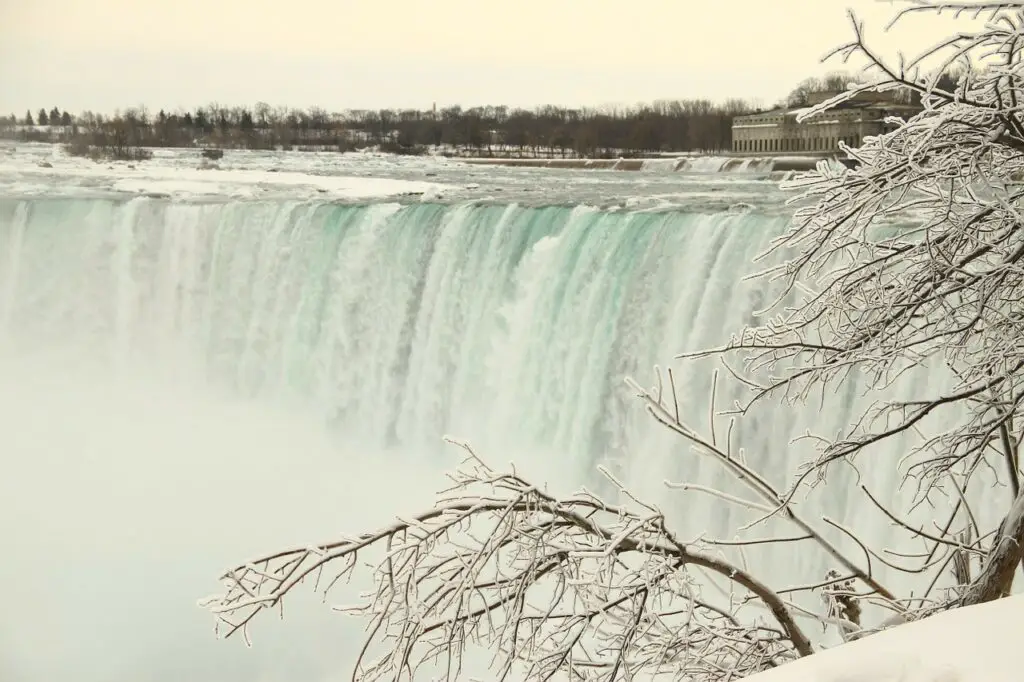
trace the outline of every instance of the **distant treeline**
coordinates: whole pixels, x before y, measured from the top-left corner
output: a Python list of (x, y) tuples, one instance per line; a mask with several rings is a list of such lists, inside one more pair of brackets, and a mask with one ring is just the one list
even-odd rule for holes
[[(133, 149), (148, 147), (213, 147), (217, 148), (351, 150), (375, 146), (388, 152), (421, 153), (432, 147), (444, 153), (481, 155), (566, 156), (613, 158), (664, 152), (717, 152), (731, 149), (732, 118), (759, 110), (753, 104), (736, 99), (717, 104), (703, 99), (660, 101), (631, 107), (571, 108), (545, 106), (530, 110), (496, 106), (462, 108), (458, 106), (427, 110), (352, 110), (335, 114), (316, 107), (305, 110), (276, 107), (261, 102), (253, 107), (227, 107), (214, 104), (191, 111), (151, 112), (144, 108), (129, 109), (110, 116), (88, 112), (75, 116), (56, 108), (0, 118), (0, 135), (12, 139), (63, 142), (75, 152), (129, 158)], [(854, 78), (846, 74), (836, 73), (803, 81), (774, 106), (802, 106), (810, 92), (841, 90)], [(956, 70), (944, 76), (940, 84), (947, 87), (955, 85)]]
[(152, 113), (143, 108), (131, 109), (108, 116), (87, 112), (74, 116), (58, 109), (0, 118), (0, 134), (13, 139), (62, 142), (78, 146), (185, 147), (193, 146), (259, 149), (335, 149), (341, 151), (377, 146), (386, 151), (417, 153), (432, 147), (467, 150), (478, 155), (517, 153), (536, 155), (607, 157), (669, 151), (716, 151), (730, 149), (732, 117), (754, 111), (754, 107), (736, 99), (719, 105), (706, 100), (679, 100), (625, 108), (570, 109), (550, 106), (527, 110), (494, 105), (464, 109), (457, 106), (434, 110), (357, 110), (331, 114), (319, 108), (304, 110), (277, 108), (261, 103), (252, 108), (209, 106), (187, 111)]

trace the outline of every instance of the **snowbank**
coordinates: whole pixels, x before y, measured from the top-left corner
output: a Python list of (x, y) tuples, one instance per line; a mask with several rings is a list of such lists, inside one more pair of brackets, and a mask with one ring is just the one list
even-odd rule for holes
[[(9, 145), (0, 140), (0, 196), (65, 198), (144, 196), (184, 201), (228, 200), (373, 202), (394, 200), (457, 203), (472, 201), (521, 206), (586, 205), (608, 210), (650, 211), (695, 210), (704, 213), (724, 212), (741, 201), (772, 215), (791, 215), (786, 196), (775, 186), (787, 173), (699, 172), (601, 173), (578, 171), (537, 168), (465, 163), (440, 157), (373, 154), (229, 150), (213, 165), (202, 159), (197, 149), (153, 149), (153, 159), (137, 163), (113, 162), (95, 163), (88, 159), (68, 156), (59, 145), (33, 144)], [(633, 164), (639, 171), (642, 160), (584, 161), (580, 164)], [(751, 160), (732, 158), (730, 163), (745, 164)]]
[[(366, 177), (379, 169), (365, 163), (353, 169), (353, 163), (320, 164), (316, 169), (294, 168), (226, 167), (219, 171), (215, 165), (207, 168), (183, 167), (184, 163), (197, 164), (196, 154), (171, 156), (133, 164), (118, 163), (98, 163), (65, 155), (55, 146), (43, 157), (36, 148), (5, 155), (0, 162), (0, 182), (16, 189), (23, 187), (35, 188), (51, 195), (55, 189), (65, 190), (68, 185), (133, 194), (163, 195), (181, 198), (217, 196), (240, 199), (264, 197), (269, 194), (284, 193), (292, 197), (328, 198), (353, 200), (376, 199), (407, 195), (438, 197), (454, 188), (442, 183), (383, 177)], [(358, 171), (363, 177), (356, 177), (351, 171)]]
[(23, 175), (34, 174), (40, 175), (83, 176), (107, 181), (115, 191), (184, 195), (252, 196), (259, 187), (285, 188), (311, 191), (338, 198), (355, 199), (381, 198), (399, 195), (438, 193), (445, 191), (442, 184), (395, 179), (340, 176), (319, 176), (287, 172), (272, 172), (257, 170), (237, 170), (223, 171), (170, 168), (148, 168), (140, 164), (136, 170), (125, 167), (104, 168), (100, 165), (89, 169), (63, 167), (55, 169), (43, 168), (19, 169)]
[(1024, 678), (1024, 671), (1017, 648), (1020, 644), (1021, 621), (1024, 616), (1024, 595), (972, 607), (946, 612), (930, 618), (900, 626), (857, 641), (830, 649), (773, 670), (746, 678), (750, 682), (1018, 682)]

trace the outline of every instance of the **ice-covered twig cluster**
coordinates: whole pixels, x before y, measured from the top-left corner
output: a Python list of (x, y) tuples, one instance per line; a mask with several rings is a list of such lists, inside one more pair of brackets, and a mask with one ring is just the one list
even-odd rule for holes
[[(385, 552), (375, 560), (374, 588), (362, 604), (344, 609), (369, 619), (369, 637), (357, 670), (358, 680), (411, 678), (418, 666), (439, 664), (453, 678), (458, 671), (466, 644), (476, 641), (497, 654), (495, 671), (502, 680), (514, 671), (531, 679), (543, 679), (560, 670), (576, 679), (628, 679), (641, 672), (695, 680), (720, 679), (723, 670), (744, 675), (810, 652), (811, 646), (780, 597), (749, 573), (714, 554), (682, 543), (668, 530), (658, 510), (638, 503), (635, 510), (609, 505), (587, 492), (565, 499), (554, 498), (513, 473), (498, 473), (483, 463), (466, 444), (459, 444), (468, 455), (449, 489), (430, 511), (363, 535), (313, 547), (301, 547), (267, 556), (234, 568), (222, 577), (226, 592), (204, 601), (226, 636), (243, 631), (258, 612), (275, 607), (296, 585), (313, 583), (326, 591), (353, 571), (363, 554), (375, 547)], [(696, 567), (715, 574), (766, 608), (742, 614), (742, 600), (727, 608), (706, 599), (690, 570)], [(367, 654), (380, 644), (384, 653), (372, 661)]]
[[(864, 81), (821, 106), (833, 106), (864, 91), (902, 89), (919, 97), (924, 110), (907, 121), (891, 119), (891, 130), (847, 151), (857, 165), (848, 171), (821, 163), (818, 169), (789, 183), (797, 191), (794, 225), (770, 247), (787, 258), (759, 275), (782, 285), (766, 322), (744, 329), (727, 346), (695, 355), (718, 355), (730, 361), (752, 388), (752, 399), (740, 411), (761, 400), (803, 401), (852, 382), (880, 396), (844, 433), (820, 436), (818, 453), (796, 483), (822, 481), (831, 463), (850, 463), (860, 454), (883, 451), (899, 438), (913, 438), (917, 445), (901, 460), (923, 499), (935, 493), (954, 474), (965, 489), (978, 471), (995, 471), (1010, 490), (1008, 504), (1019, 495), (1020, 412), (1024, 398), (1024, 231), (1020, 202), (1024, 192), (1024, 82), (1021, 53), (1024, 44), (1024, 2), (975, 3), (920, 0), (898, 13), (897, 20), (922, 12), (950, 12), (988, 19), (978, 31), (962, 31), (896, 68), (874, 53), (864, 40), (863, 27), (854, 20), (855, 40), (835, 51), (843, 57), (865, 57)], [(949, 392), (893, 398), (890, 388), (909, 372), (949, 373), (953, 379)], [(935, 87), (937, 75), (951, 64), (964, 65), (958, 86), (948, 92)]]
[[(825, 516), (814, 518), (796, 509), (790, 497), (777, 488), (751, 462), (767, 459), (756, 452), (748, 453), (733, 446), (734, 415), (716, 409), (718, 372), (712, 381), (712, 400), (706, 433), (695, 428), (681, 417), (674, 372), (658, 370), (654, 388), (644, 389), (633, 380), (628, 381), (652, 417), (690, 444), (695, 453), (716, 460), (753, 498), (731, 495), (699, 485), (679, 484), (671, 487), (702, 490), (728, 503), (758, 512), (758, 519), (740, 529), (750, 531), (773, 517), (785, 520), (798, 531), (796, 535), (755, 540), (705, 541), (720, 548), (781, 543), (792, 544), (798, 552), (810, 543), (826, 553), (840, 570), (831, 569), (823, 582), (776, 589), (784, 598), (792, 593), (819, 591), (826, 605), (825, 615), (809, 613), (797, 604), (786, 600), (787, 606), (802, 617), (814, 617), (827, 626), (836, 626), (844, 640), (856, 639), (895, 622), (907, 622), (957, 602), (974, 582), (975, 570), (1000, 534), (993, 528), (984, 533), (963, 489), (972, 472), (962, 475), (949, 472), (943, 483), (956, 496), (945, 516), (928, 528), (914, 526), (881, 500), (864, 484), (859, 485), (866, 506), (874, 507), (876, 513), (903, 531), (910, 543), (917, 543), (920, 548), (917, 552), (900, 552), (876, 547), (854, 529)], [(910, 596), (898, 595), (883, 584), (876, 575), (883, 565), (890, 572), (918, 576), (922, 588)], [(853, 542), (860, 552), (854, 556), (831, 540), (819, 528), (827, 525)], [(863, 605), (879, 606), (889, 616), (875, 619), (877, 623), (862, 622)], [(729, 417), (724, 434), (717, 422), (724, 417)]]
[[(913, 528), (872, 497), (880, 511), (924, 543), (921, 554), (894, 556), (873, 549), (852, 530), (826, 518), (806, 519), (732, 446), (730, 434), (720, 434), (712, 404), (709, 434), (702, 434), (681, 420), (672, 372), (648, 390), (629, 382), (654, 418), (690, 443), (696, 453), (713, 458), (750, 492), (750, 497), (732, 495), (697, 483), (669, 484), (714, 495), (728, 503), (787, 520), (798, 532), (790, 536), (752, 538), (743, 530), (731, 541), (702, 537), (683, 542), (667, 525), (660, 511), (638, 499), (605, 471), (626, 504), (611, 505), (588, 491), (558, 499), (512, 472), (492, 470), (467, 444), (455, 442), (467, 455), (448, 487), (430, 510), (355, 537), (278, 552), (236, 567), (223, 575), (224, 592), (204, 600), (223, 636), (244, 634), (257, 613), (280, 606), (291, 591), (305, 584), (325, 594), (364, 564), (373, 565), (373, 588), (359, 604), (339, 609), (367, 619), (369, 633), (355, 670), (355, 680), (411, 679), (420, 667), (441, 668), (450, 680), (458, 678), (467, 645), (495, 652), (494, 669), (499, 678), (546, 679), (559, 672), (581, 680), (629, 680), (639, 673), (686, 681), (734, 679), (813, 652), (811, 641), (798, 621), (810, 620), (836, 628), (845, 640), (859, 638), (891, 623), (910, 620), (950, 602), (936, 587), (943, 575), (953, 576), (956, 596), (967, 588), (984, 549), (974, 524), (954, 538), (960, 520), (974, 518), (968, 506), (957, 507), (941, 530)], [(832, 557), (838, 568), (813, 584), (769, 585), (729, 553), (756, 545), (813, 543)], [(915, 599), (900, 598), (878, 580), (872, 568), (883, 563), (893, 569), (920, 575), (931, 584)], [(827, 523), (853, 538), (864, 557), (851, 557), (816, 528)], [(820, 592), (824, 608), (813, 613), (791, 599), (796, 593)], [(863, 604), (880, 606), (889, 618), (862, 621)]]

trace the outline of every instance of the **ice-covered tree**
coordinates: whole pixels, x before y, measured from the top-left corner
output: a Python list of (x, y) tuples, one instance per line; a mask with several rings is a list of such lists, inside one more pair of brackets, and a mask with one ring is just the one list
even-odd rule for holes
[[(494, 471), (466, 444), (467, 460), (435, 507), (385, 527), (318, 546), (281, 551), (238, 566), (223, 575), (224, 592), (205, 601), (224, 634), (244, 633), (254, 616), (277, 605), (301, 583), (327, 590), (368, 558), (375, 566), (373, 588), (353, 611), (369, 619), (367, 646), (357, 665), (355, 679), (411, 679), (420, 664), (439, 660), (453, 678), (465, 647), (480, 642), (495, 653), (495, 677), (629, 679), (642, 672), (689, 680), (730, 680), (814, 652), (808, 619), (834, 627), (847, 639), (862, 637), (887, 624), (1005, 596), (1024, 557), (1024, 496), (1018, 476), (1024, 372), (1024, 223), (1020, 210), (1024, 157), (1022, 60), (1024, 1), (988, 3), (917, 0), (905, 4), (896, 21), (924, 12), (968, 13), (988, 20), (977, 30), (962, 30), (916, 58), (892, 63), (874, 52), (854, 19), (854, 40), (835, 54), (865, 59), (866, 66), (849, 90), (805, 114), (811, 115), (866, 90), (917, 92), (924, 110), (846, 153), (857, 163), (852, 170), (826, 164), (792, 182), (795, 212), (791, 228), (771, 246), (783, 262), (760, 273), (780, 295), (758, 325), (740, 330), (722, 347), (686, 357), (719, 357), (752, 393), (734, 419), (753, 404), (772, 401), (799, 411), (810, 397), (853, 382), (877, 398), (843, 433), (814, 435), (818, 448), (787, 490), (774, 487), (734, 446), (720, 414), (699, 428), (678, 411), (676, 374), (666, 373), (649, 389), (630, 383), (652, 417), (733, 475), (745, 495), (712, 490), (695, 481), (688, 486), (789, 524), (793, 534), (759, 539), (738, 528), (737, 539), (681, 538), (658, 509), (630, 495), (623, 485), (614, 505), (586, 492), (558, 499), (514, 473)], [(821, 532), (825, 525), (852, 536), (854, 532), (793, 503), (801, 489), (828, 483), (833, 467), (898, 469), (938, 515), (934, 528), (916, 527), (865, 488), (857, 493), (925, 549), (897, 558), (854, 536), (855, 555)], [(763, 543), (812, 543), (831, 557), (835, 568), (820, 583), (792, 588), (771, 583), (733, 551)], [(988, 524), (968, 503), (983, 474), (1005, 483), (988, 494), (1005, 498), (1003, 519)], [(949, 391), (896, 398), (891, 385), (914, 372), (949, 373)], [(920, 583), (911, 596), (885, 586), (872, 567), (883, 563)], [(825, 604), (817, 614), (791, 600), (797, 591), (821, 591)], [(956, 87), (940, 87), (939, 78), (960, 63)], [(916, 441), (911, 450), (894, 453), (893, 443)]]
[[(1024, 225), (1020, 211), (1024, 168), (1024, 121), (1017, 101), (1024, 93), (1021, 52), (1024, 35), (1024, 2), (915, 2), (897, 14), (896, 21), (921, 12), (947, 11), (989, 18), (979, 31), (961, 31), (898, 68), (875, 54), (863, 39), (863, 27), (854, 20), (856, 39), (835, 52), (844, 57), (866, 55), (870, 64), (864, 83), (804, 114), (830, 108), (861, 91), (901, 89), (919, 93), (924, 110), (909, 121), (893, 119), (896, 129), (848, 152), (860, 165), (850, 172), (826, 166), (794, 183), (807, 204), (797, 209), (792, 229), (773, 245), (793, 256), (763, 275), (784, 281), (787, 294), (799, 290), (798, 304), (776, 312), (768, 324), (743, 331), (716, 354), (743, 356), (749, 379), (757, 383), (753, 400), (799, 400), (857, 376), (881, 391), (907, 371), (948, 372), (956, 379), (949, 393), (880, 400), (841, 437), (822, 439), (818, 457), (807, 466), (797, 482), (824, 477), (833, 462), (849, 464), (861, 455), (882, 452), (890, 439), (917, 430), (926, 419), (941, 412), (945, 425), (922, 440), (909, 458), (909, 472), (925, 496), (952, 479), (964, 488), (981, 467), (1004, 470), (1009, 489), (1006, 521), (986, 553), (985, 569), (962, 598), (968, 603), (991, 600), (1008, 591), (1015, 566), (1024, 558), (1024, 498), (1020, 494), (1018, 461), (1024, 381)], [(956, 62), (964, 65), (955, 89), (940, 89), (938, 79)], [(767, 381), (752, 379), (762, 369), (775, 375)]]

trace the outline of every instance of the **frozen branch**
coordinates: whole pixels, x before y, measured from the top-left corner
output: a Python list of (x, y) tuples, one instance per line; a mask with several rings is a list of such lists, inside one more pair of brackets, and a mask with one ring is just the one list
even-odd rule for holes
[[(445, 656), (447, 669), (458, 669), (465, 641), (478, 641), (501, 653), (502, 679), (518, 664), (530, 678), (543, 678), (564, 666), (582, 678), (612, 679), (625, 664), (633, 675), (644, 669), (677, 669), (697, 679), (714, 679), (713, 668), (753, 671), (795, 655), (810, 655), (813, 647), (780, 597), (758, 578), (725, 560), (681, 543), (666, 527), (661, 515), (640, 515), (587, 494), (556, 500), (515, 475), (494, 472), (471, 454), (443, 499), (429, 511), (358, 537), (276, 553), (233, 568), (222, 577), (226, 592), (205, 601), (226, 637), (245, 629), (257, 613), (278, 605), (292, 589), (329, 571), (331, 585), (354, 570), (360, 557), (372, 547), (385, 548), (386, 556), (375, 571), (376, 588), (363, 604), (345, 609), (371, 619), (371, 644), (386, 644), (387, 654), (373, 662), (359, 658), (359, 679), (397, 678), (423, 664)], [(701, 587), (689, 575), (690, 566), (710, 570), (761, 601), (774, 618), (775, 626), (746, 623), (699, 598)]]
[[(718, 357), (753, 390), (739, 414), (768, 399), (795, 405), (855, 379), (875, 399), (843, 433), (816, 436), (817, 454), (776, 503), (781, 509), (803, 483), (822, 484), (831, 465), (890, 452), (898, 437), (918, 441), (901, 461), (924, 499), (937, 494), (959, 510), (963, 495), (958, 486), (953, 498), (939, 490), (952, 474), (966, 489), (980, 461), (987, 470), (1004, 472), (1014, 504), (991, 548), (963, 547), (954, 535), (915, 529), (888, 511), (891, 520), (943, 550), (941, 557), (980, 554), (985, 566), (964, 597), (971, 604), (1007, 593), (1024, 539), (1015, 513), (1021, 497), (1018, 450), (1024, 385), (1024, 223), (1021, 183), (1024, 173), (1024, 2), (953, 2), (914, 0), (897, 12), (894, 23), (925, 12), (987, 20), (974, 30), (961, 30), (914, 57), (891, 64), (867, 45), (862, 24), (851, 15), (854, 39), (829, 55), (847, 59), (858, 55), (866, 60), (863, 81), (804, 115), (825, 111), (864, 92), (902, 90), (920, 98), (923, 111), (851, 151), (857, 166), (846, 170), (824, 164), (792, 181), (795, 214), (791, 229), (773, 242), (762, 258), (787, 256), (757, 275), (780, 292), (763, 323), (743, 329), (725, 346), (683, 357)], [(948, 389), (932, 394), (898, 398), (895, 389), (909, 373), (948, 374)], [(966, 64), (956, 89), (939, 89), (936, 76), (952, 64)], [(678, 422), (661, 404), (652, 408), (659, 420), (670, 425)]]

